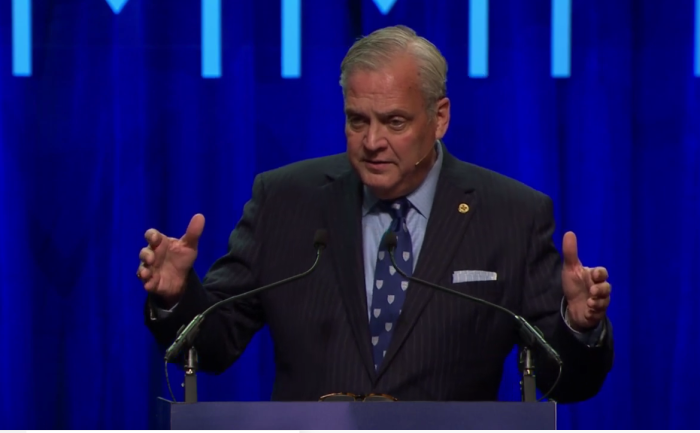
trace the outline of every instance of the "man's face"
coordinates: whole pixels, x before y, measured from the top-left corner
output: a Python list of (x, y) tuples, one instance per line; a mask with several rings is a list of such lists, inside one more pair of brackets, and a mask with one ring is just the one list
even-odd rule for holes
[(350, 162), (364, 183), (381, 199), (392, 199), (409, 194), (421, 184), (435, 161), (436, 154), (433, 149), (436, 140), (443, 137), (449, 122), (449, 100), (444, 98), (438, 102), (436, 116), (429, 117), (421, 90), (417, 65), (412, 57), (405, 55), (396, 58), (378, 71), (355, 70), (348, 78), (345, 101), (347, 151)]

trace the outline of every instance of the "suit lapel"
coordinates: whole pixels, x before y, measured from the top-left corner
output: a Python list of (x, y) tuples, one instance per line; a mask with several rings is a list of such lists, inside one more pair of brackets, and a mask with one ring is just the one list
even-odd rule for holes
[(374, 379), (375, 373), (371, 344), (364, 273), (362, 224), (361, 224), (362, 186), (358, 176), (350, 169), (341, 174), (336, 180), (323, 188), (328, 195), (326, 215), (326, 222), (329, 234), (328, 249), (333, 259), (340, 291), (357, 345), (364, 365), (370, 376)]
[[(437, 284), (448, 271), (448, 267), (460, 243), (464, 238), (465, 231), (475, 211), (478, 211), (477, 196), (473, 187), (468, 180), (468, 173), (458, 173), (458, 161), (448, 153), (443, 145), (444, 160), (418, 262), (413, 276)], [(406, 299), (387, 353), (378, 373), (378, 377), (384, 372), (417, 322), (422, 312), (434, 294), (434, 289), (410, 282)]]

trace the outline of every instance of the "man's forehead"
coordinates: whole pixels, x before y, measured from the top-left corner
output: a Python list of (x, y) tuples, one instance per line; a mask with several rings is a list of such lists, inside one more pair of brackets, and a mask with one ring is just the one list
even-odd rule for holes
[(356, 115), (368, 115), (371, 113), (376, 115), (379, 117), (385, 117), (387, 118), (395, 116), (410, 117), (411, 113), (407, 106), (395, 104), (378, 107), (379, 106), (349, 105), (347, 103), (344, 109), (345, 114), (349, 116)]
[(419, 78), (419, 74), (417, 68), (404, 62), (391, 62), (374, 68), (360, 68), (350, 73), (347, 79), (349, 83), (365, 84), (388, 85), (396, 83), (412, 82)]
[(414, 80), (403, 79), (399, 76), (383, 75), (385, 76), (373, 75), (368, 75), (364, 76), (357, 76), (348, 80), (345, 93), (345, 98), (346, 104), (352, 102), (359, 104), (371, 100), (377, 102), (385, 101), (387, 102), (408, 99), (418, 96), (419, 86), (418, 82)]
[(385, 69), (380, 70), (360, 70), (355, 72), (348, 77), (347, 86), (347, 94), (353, 96), (357, 96), (367, 94), (380, 94), (390, 92), (401, 83), (396, 80), (399, 79), (393, 71)]
[(349, 89), (344, 98), (344, 111), (347, 113), (366, 113), (370, 112), (387, 114), (397, 111), (409, 111), (417, 105), (422, 105), (422, 94), (412, 86), (391, 86), (393, 87), (371, 89), (367, 91), (360, 90), (356, 91)]

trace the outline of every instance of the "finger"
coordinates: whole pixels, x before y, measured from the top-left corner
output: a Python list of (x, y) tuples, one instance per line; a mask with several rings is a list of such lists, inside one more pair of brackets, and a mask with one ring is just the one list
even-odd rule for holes
[(601, 283), (607, 280), (608, 278), (608, 273), (606, 268), (602, 267), (597, 267), (595, 268), (594, 268), (591, 274), (592, 278), (595, 283)]
[(155, 289), (157, 285), (156, 280), (155, 278), (150, 278), (148, 281), (144, 282), (144, 289), (149, 292), (153, 292)]
[(139, 258), (142, 262), (144, 264), (147, 266), (153, 265), (153, 264), (155, 260), (155, 255), (153, 250), (149, 247), (145, 247), (143, 248), (142, 248), (139, 254)]
[(146, 241), (148, 242), (150, 247), (154, 249), (159, 246), (162, 241), (163, 237), (161, 233), (154, 229), (150, 229), (146, 231), (145, 236)]
[(591, 310), (589, 310), (584, 313), (584, 317), (587, 321), (595, 323), (594, 327), (598, 325), (594, 322), (600, 322), (605, 316), (605, 312), (599, 312)]
[(577, 266), (580, 262), (578, 257), (577, 242), (577, 238), (573, 232), (567, 232), (564, 236), (562, 246), (563, 254), (565, 265), (572, 266)]
[(592, 286), (589, 292), (592, 297), (597, 299), (606, 298), (610, 296), (611, 290), (611, 285), (605, 281), (604, 283), (596, 284)]
[(181, 239), (183, 242), (192, 248), (196, 249), (198, 244), (199, 239), (203, 231), (205, 222), (204, 216), (201, 214), (195, 214), (191, 220), (187, 228), (185, 235)]
[[(598, 311), (600, 310), (587, 310), (584, 314), (585, 319), (590, 322), (594, 322), (599, 322), (605, 318), (606, 316), (606, 311), (604, 310)], [(597, 323), (595, 323), (594, 327), (595, 326), (597, 326)]]
[(152, 270), (141, 265), (138, 270), (137, 275), (143, 282), (146, 282), (150, 280), (152, 276)]
[(136, 275), (140, 280), (145, 281), (147, 276), (151, 277), (150, 276), (151, 271), (149, 269), (147, 274), (145, 271), (148, 270), (143, 262), (141, 262), (137, 270)]
[(611, 298), (607, 297), (602, 299), (592, 299), (592, 298), (587, 300), (587, 306), (589, 311), (591, 310), (594, 312), (605, 312), (610, 303), (610, 299)]

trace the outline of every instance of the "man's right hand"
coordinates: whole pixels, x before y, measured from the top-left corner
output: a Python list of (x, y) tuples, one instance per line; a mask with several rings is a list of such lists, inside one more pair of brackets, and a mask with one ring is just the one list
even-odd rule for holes
[(154, 229), (147, 230), (144, 236), (149, 245), (142, 249), (139, 255), (141, 263), (137, 271), (137, 277), (142, 281), (146, 291), (161, 298), (168, 309), (180, 301), (185, 285), (185, 281), (196, 259), (198, 242), (204, 228), (204, 215), (197, 214), (191, 220), (184, 235), (179, 239), (168, 237)]

